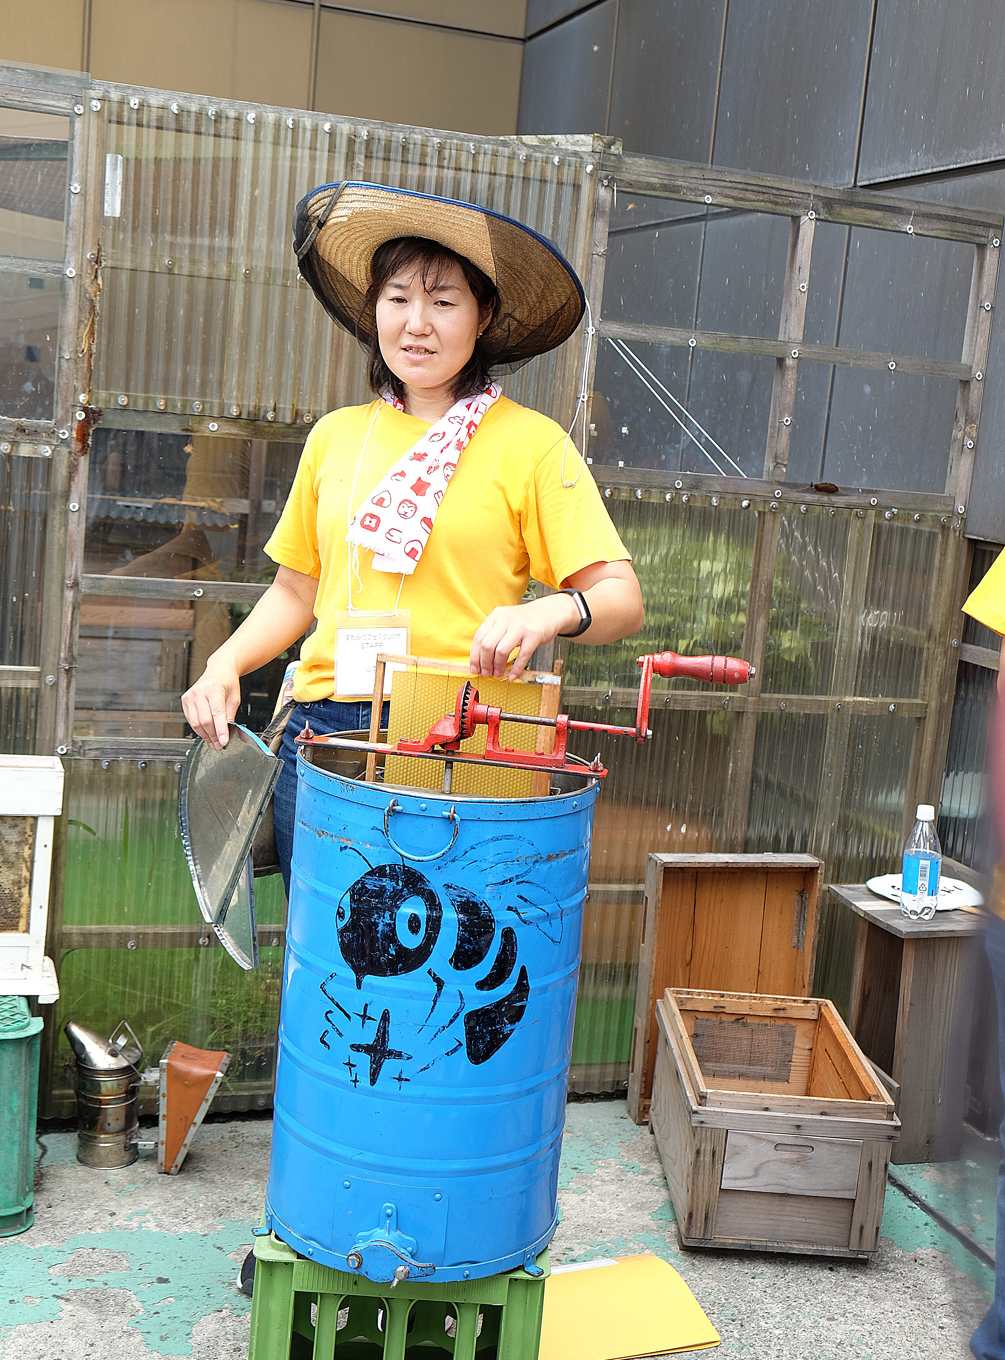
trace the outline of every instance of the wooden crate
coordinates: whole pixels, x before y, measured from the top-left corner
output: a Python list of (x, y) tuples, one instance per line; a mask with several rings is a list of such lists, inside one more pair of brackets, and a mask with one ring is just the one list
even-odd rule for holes
[(877, 1248), (890, 1150), (901, 1128), (892, 1103), (833, 1006), (828, 1000), (672, 989), (657, 1003), (658, 1047), (650, 1123), (665, 1171), (682, 1245), (868, 1258)]
[(823, 867), (821, 860), (806, 854), (660, 854), (649, 855), (629, 1079), (628, 1109), (637, 1124), (648, 1120), (657, 1047), (656, 1004), (667, 988), (709, 988), (775, 995), (806, 996), (811, 988)]

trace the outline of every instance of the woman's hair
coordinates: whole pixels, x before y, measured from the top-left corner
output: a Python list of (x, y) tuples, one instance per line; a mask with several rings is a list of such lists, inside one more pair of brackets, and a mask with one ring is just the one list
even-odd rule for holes
[[(500, 301), (497, 289), (488, 276), (463, 256), (434, 241), (418, 237), (399, 237), (386, 242), (375, 251), (371, 266), (371, 282), (363, 302), (361, 317), (374, 318), (377, 300), (385, 284), (396, 275), (407, 270), (418, 270), (425, 289), (432, 290), (452, 263), (460, 267), (482, 314), (488, 309), (490, 325), (498, 310)], [(454, 378), (453, 393), (455, 401), (482, 391), (491, 380), (491, 358), (480, 336), (476, 341), (470, 359)], [(404, 399), (404, 384), (388, 367), (381, 352), (374, 321), (369, 349), (369, 385), (377, 395), (389, 389), (400, 400)]]

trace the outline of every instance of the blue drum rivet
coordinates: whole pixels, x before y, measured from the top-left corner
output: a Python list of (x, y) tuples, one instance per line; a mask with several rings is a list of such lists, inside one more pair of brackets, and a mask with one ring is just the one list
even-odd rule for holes
[(347, 1190), (351, 1188), (351, 1183), (348, 1179), (343, 1181), (343, 1187)]
[(442, 1201), (443, 1197), (442, 1193), (436, 1192), (434, 1195), (434, 1201), (438, 1202)]
[(423, 801), (419, 806), (420, 811), (427, 811), (427, 804)]

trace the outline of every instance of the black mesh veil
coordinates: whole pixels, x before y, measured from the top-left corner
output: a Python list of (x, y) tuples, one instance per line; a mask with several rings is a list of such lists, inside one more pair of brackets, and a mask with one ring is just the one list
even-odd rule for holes
[(577, 328), (585, 309), (585, 295), (575, 271), (551, 242), (520, 223), (473, 205), (402, 190), (350, 181), (317, 187), (301, 199), (296, 208), (293, 243), (301, 273), (329, 315), (367, 347), (373, 339), (375, 321), (365, 302), (373, 253), (384, 241), (415, 235), (436, 242), (469, 259), (494, 281), (500, 296), (499, 311), (479, 342), (489, 366), (511, 370), (563, 343)]

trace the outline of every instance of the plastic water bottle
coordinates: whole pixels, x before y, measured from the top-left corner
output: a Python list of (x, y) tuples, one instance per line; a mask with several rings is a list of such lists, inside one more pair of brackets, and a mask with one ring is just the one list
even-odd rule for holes
[(902, 867), (901, 912), (909, 919), (931, 920), (937, 907), (942, 858), (941, 849), (934, 825), (935, 811), (932, 805), (922, 804), (917, 807), (917, 819), (905, 845)]

